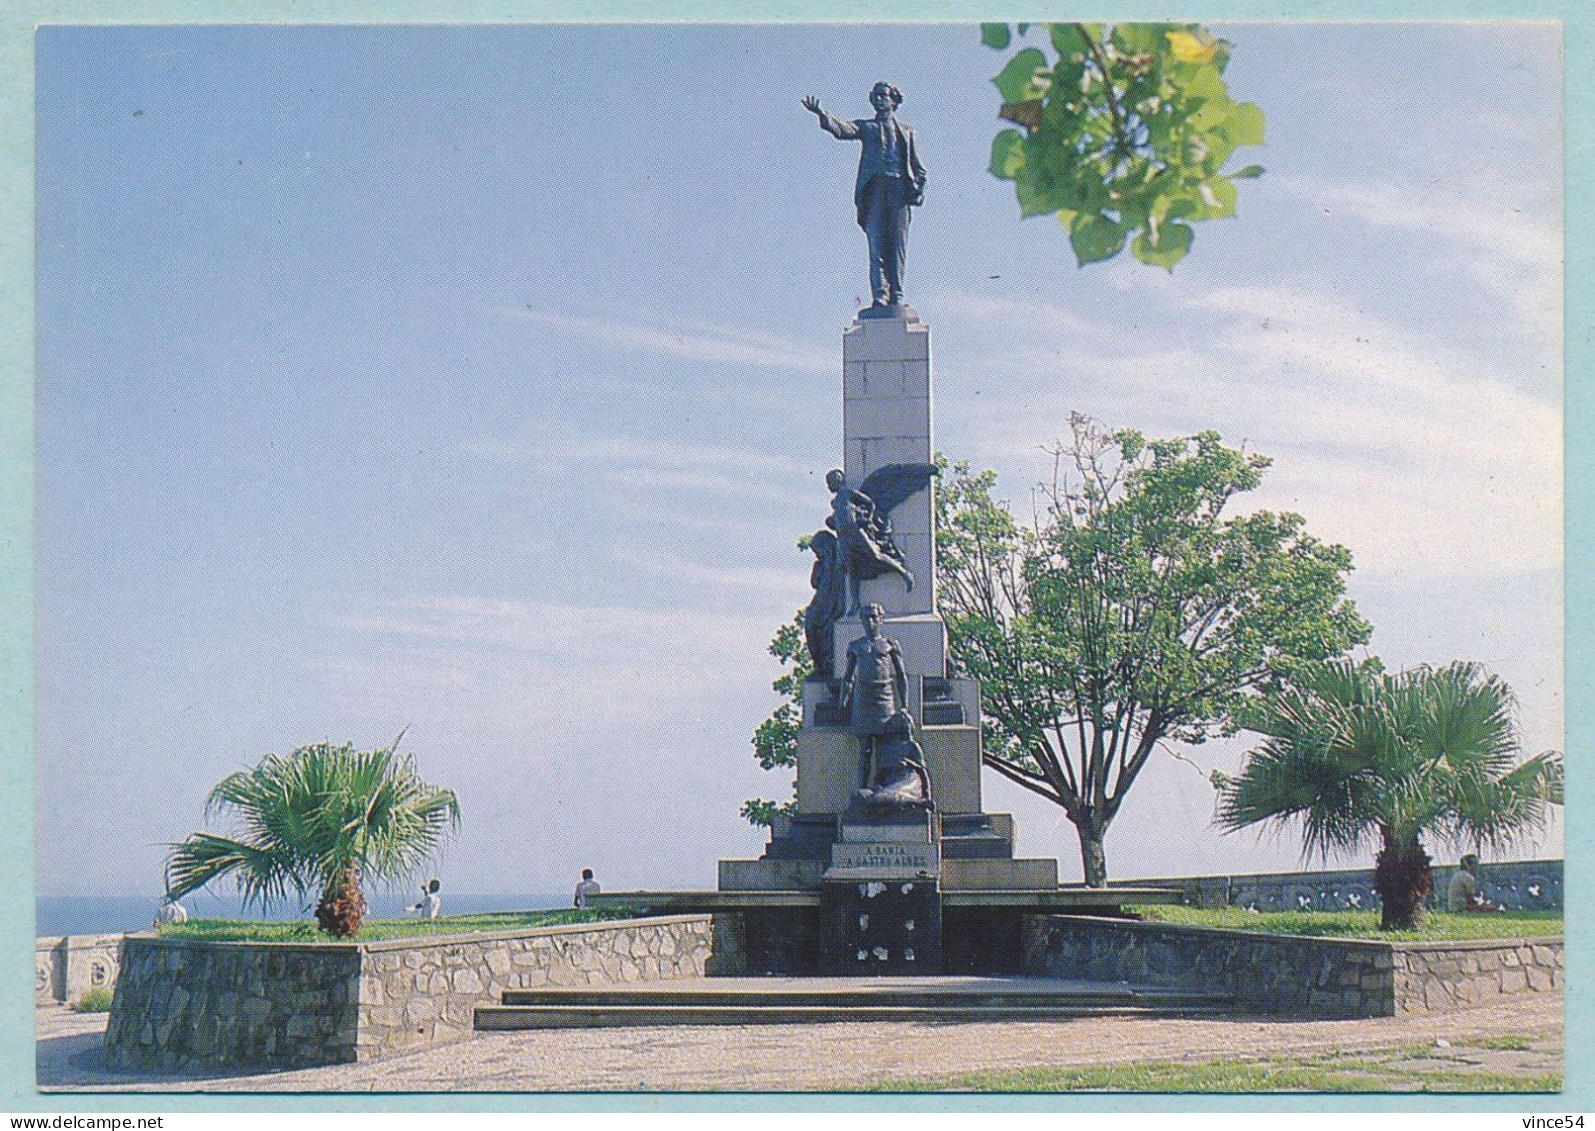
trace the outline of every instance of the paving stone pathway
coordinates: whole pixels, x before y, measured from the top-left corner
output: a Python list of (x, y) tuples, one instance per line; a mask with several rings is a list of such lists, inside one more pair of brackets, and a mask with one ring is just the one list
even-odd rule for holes
[[(848, 1091), (895, 1081), (947, 1079), (973, 1072), (1041, 1066), (1076, 1067), (1158, 1062), (1204, 1063), (1237, 1058), (1307, 1056), (1358, 1050), (1379, 1051), (1421, 1043), (1436, 1053), (1415, 1064), (1448, 1072), (1537, 1075), (1561, 1071), (1562, 1002), (1548, 995), (1522, 995), (1503, 1004), (1439, 1015), (1347, 1021), (1240, 1019), (1093, 1018), (1048, 1022), (943, 1024), (898, 1023), (564, 1030), (480, 1034), (468, 1041), (373, 1063), (260, 1074), (201, 1077), (128, 1076), (107, 1069), (101, 1047), (106, 1015), (76, 1015), (56, 1007), (38, 1011), (38, 1084), (46, 1091), (267, 1092), (355, 1093), (362, 1092)], [(1523, 1038), (1527, 1049), (1483, 1049), (1466, 1044), (1493, 1038)]]

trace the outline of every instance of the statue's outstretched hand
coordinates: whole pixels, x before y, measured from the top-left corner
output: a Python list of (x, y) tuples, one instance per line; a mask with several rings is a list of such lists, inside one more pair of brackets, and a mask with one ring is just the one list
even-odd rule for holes
[(821, 115), (823, 112), (816, 96), (807, 96), (802, 100), (802, 104), (805, 109), (817, 115)]

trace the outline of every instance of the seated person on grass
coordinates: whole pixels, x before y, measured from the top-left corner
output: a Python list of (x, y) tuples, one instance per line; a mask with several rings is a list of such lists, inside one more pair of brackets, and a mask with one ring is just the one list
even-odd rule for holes
[(1478, 875), (1479, 859), (1477, 855), (1470, 853), (1461, 857), (1458, 869), (1452, 878), (1448, 890), (1447, 905), (1448, 911), (1461, 913), (1502, 911), (1504, 908), (1486, 899), (1478, 890)]

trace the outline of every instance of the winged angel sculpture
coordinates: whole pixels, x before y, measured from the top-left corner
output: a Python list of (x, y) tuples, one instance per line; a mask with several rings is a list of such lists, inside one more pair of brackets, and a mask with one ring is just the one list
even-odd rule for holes
[(916, 582), (892, 536), (890, 514), (901, 503), (925, 488), (938, 469), (932, 464), (889, 464), (874, 471), (857, 488), (848, 482), (842, 470), (830, 470), (825, 480), (833, 495), (831, 516), (825, 521), (827, 529), (818, 533), (810, 543), (817, 558), (810, 579), (816, 594), (805, 612), (805, 638), (816, 673), (831, 673), (834, 659), (832, 626), (840, 617), (858, 614), (861, 582), (892, 574), (902, 577), (910, 592)]

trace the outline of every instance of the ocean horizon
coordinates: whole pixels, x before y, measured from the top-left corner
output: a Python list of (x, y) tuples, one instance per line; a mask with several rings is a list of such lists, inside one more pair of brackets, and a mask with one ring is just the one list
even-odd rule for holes
[[(151, 929), (160, 900), (159, 894), (124, 896), (75, 896), (41, 895), (35, 898), (35, 937), (120, 934)], [(192, 919), (254, 919), (281, 922), (312, 919), (313, 897), (307, 907), (296, 901), (278, 902), (264, 909), (257, 905), (245, 910), (239, 897), (199, 892), (182, 900)], [(456, 915), (508, 911), (557, 909), (569, 906), (572, 894), (492, 894), (452, 893), (442, 891), (442, 915)], [(412, 913), (407, 910), (420, 898), (419, 891), (367, 893), (370, 918), (400, 918)]]

